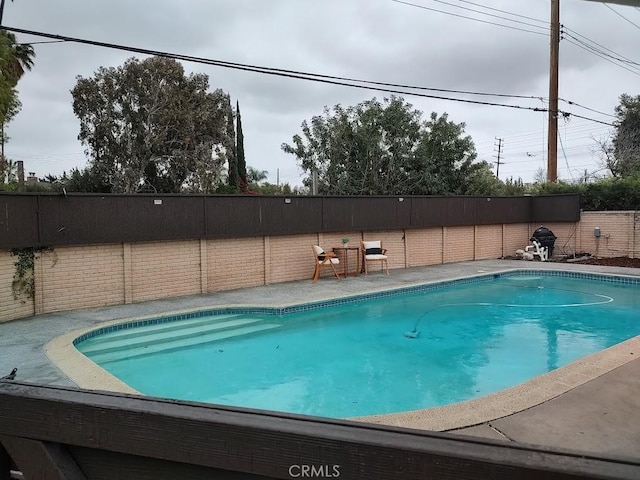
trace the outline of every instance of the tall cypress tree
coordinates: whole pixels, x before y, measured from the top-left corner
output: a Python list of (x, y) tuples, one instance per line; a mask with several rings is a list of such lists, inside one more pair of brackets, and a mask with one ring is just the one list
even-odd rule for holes
[(234, 121), (234, 117), (230, 101), (230, 96), (227, 96), (228, 100), (227, 117), (227, 135), (229, 139), (227, 155), (228, 161), (228, 185), (237, 189), (239, 186), (239, 180), (238, 159), (236, 141), (236, 137)]
[(237, 171), (241, 190), (246, 192), (248, 189), (247, 174), (244, 150), (244, 143), (241, 120), (241, 116), (239, 106), (239, 102), (237, 102), (236, 111), (237, 109), (236, 126), (236, 151)]

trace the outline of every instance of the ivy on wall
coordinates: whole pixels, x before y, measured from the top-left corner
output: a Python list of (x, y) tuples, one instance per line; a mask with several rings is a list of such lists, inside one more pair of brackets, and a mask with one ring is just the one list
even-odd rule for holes
[(29, 299), (33, 299), (35, 295), (35, 280), (34, 271), (35, 259), (43, 253), (53, 253), (53, 266), (57, 261), (57, 257), (52, 247), (31, 247), (15, 249), (11, 249), (11, 255), (17, 257), (17, 261), (14, 263), (15, 269), (12, 284), (14, 299), (17, 300), (21, 297), (25, 297)]

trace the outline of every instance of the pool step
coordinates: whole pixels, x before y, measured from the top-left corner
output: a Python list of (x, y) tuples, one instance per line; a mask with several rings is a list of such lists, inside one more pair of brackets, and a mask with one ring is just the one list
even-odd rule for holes
[[(158, 323), (142, 326), (131, 327), (110, 332), (101, 337), (100, 344), (105, 345), (107, 337), (109, 342), (140, 337), (157, 333), (165, 333), (177, 330), (182, 330), (188, 327), (192, 327), (222, 325), (230, 327), (247, 323), (247, 319), (242, 317), (238, 314), (222, 315), (208, 316)], [(88, 347), (82, 351), (91, 351), (91, 347)], [(250, 319), (249, 322), (253, 323), (255, 319)]]
[[(261, 319), (244, 318), (232, 320), (213, 322), (209, 318), (209, 324), (200, 324), (186, 326), (181, 329), (162, 330), (150, 329), (130, 335), (135, 329), (131, 329), (127, 336), (117, 335), (80, 349), (83, 353), (97, 363), (101, 363), (178, 349), (201, 344), (209, 343), (280, 327), (280, 324), (266, 323)], [(127, 332), (123, 330), (116, 333)]]

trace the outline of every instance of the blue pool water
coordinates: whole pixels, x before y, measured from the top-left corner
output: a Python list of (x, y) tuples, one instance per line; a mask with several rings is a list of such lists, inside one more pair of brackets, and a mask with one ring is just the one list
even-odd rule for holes
[(284, 315), (226, 314), (120, 330), (94, 336), (78, 343), (76, 347), (108, 371), (141, 393), (155, 396), (341, 418), (406, 411), (439, 406), (479, 397), (520, 383), (640, 334), (640, 286), (542, 274), (493, 276), (473, 282), (383, 298), (362, 300)]

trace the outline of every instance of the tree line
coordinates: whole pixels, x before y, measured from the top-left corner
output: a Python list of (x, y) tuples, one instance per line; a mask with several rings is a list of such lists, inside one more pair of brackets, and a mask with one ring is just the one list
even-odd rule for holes
[[(431, 112), (427, 117), (401, 97), (366, 100), (356, 105), (325, 107), (322, 113), (302, 122), (301, 131), (281, 146), (283, 151), (293, 156), (306, 175), (301, 188), (268, 184), (265, 180), (268, 173), (247, 165), (239, 101), (233, 109), (230, 93), (210, 88), (208, 75), (195, 73), (187, 75), (179, 61), (164, 57), (152, 57), (144, 60), (132, 58), (119, 67), (99, 68), (89, 79), (78, 76), (71, 92), (73, 110), (80, 123), (78, 139), (84, 146), (88, 162), (85, 168), (76, 168), (60, 177), (47, 176), (56, 188), (68, 191), (108, 193), (215, 193), (357, 195), (521, 195), (526, 193), (577, 192), (587, 198), (586, 205), (619, 205), (622, 199), (632, 208), (640, 208), (635, 194), (640, 176), (640, 96), (622, 95), (616, 113), (612, 141), (599, 146), (613, 178), (584, 184), (563, 183), (526, 185), (519, 179), (498, 180), (488, 162), (478, 160), (474, 142), (465, 132), (465, 124), (452, 121), (446, 113)], [(16, 87), (18, 79), (33, 65), (33, 48), (18, 43), (12, 34), (0, 31), (0, 111), (4, 146), (4, 126), (19, 110)]]

